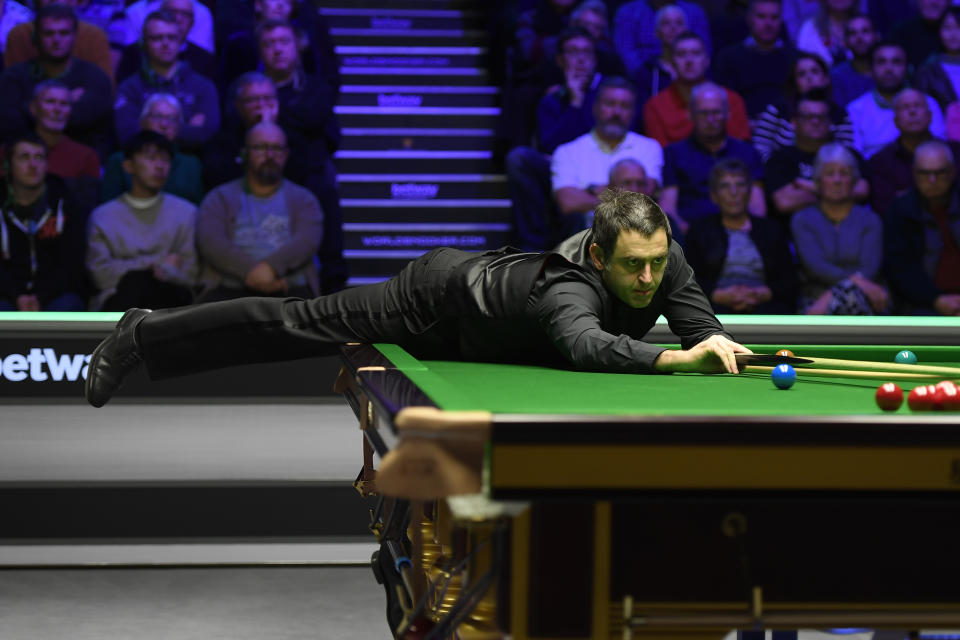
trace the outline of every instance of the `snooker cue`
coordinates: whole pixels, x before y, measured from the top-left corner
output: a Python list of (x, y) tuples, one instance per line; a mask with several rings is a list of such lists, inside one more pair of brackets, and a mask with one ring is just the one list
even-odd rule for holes
[(848, 360), (824, 358), (806, 358), (810, 363), (796, 365), (794, 369), (823, 367), (829, 369), (843, 369), (851, 371), (870, 371), (911, 374), (922, 374), (930, 376), (939, 376), (947, 378), (960, 378), (960, 367), (950, 367), (912, 364), (890, 363), (870, 361)]
[[(922, 384), (931, 383), (943, 379), (943, 375), (935, 374), (888, 372), (882, 371), (859, 371), (853, 370), (805, 368), (797, 365), (794, 369), (797, 376), (812, 377), (818, 377), (868, 379), (888, 381), (916, 382)], [(763, 373), (769, 375), (775, 367), (754, 365), (747, 365), (742, 372), (751, 373)], [(954, 370), (954, 381), (960, 380), (960, 370)]]

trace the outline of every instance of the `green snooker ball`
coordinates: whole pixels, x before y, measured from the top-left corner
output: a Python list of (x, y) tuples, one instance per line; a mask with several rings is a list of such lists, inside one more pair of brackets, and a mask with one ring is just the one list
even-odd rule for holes
[(895, 362), (903, 364), (916, 364), (918, 361), (917, 357), (912, 351), (906, 350), (901, 350), (895, 357)]

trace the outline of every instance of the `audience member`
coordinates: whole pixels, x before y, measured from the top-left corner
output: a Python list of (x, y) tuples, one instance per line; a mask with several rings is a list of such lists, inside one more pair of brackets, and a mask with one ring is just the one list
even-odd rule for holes
[[(786, 217), (799, 210), (816, 204), (820, 196), (814, 176), (815, 159), (819, 150), (833, 139), (830, 127), (830, 101), (825, 89), (815, 89), (799, 97), (794, 111), (793, 126), (795, 133), (795, 145), (781, 147), (772, 153), (765, 165), (765, 187), (774, 213)], [(865, 177), (865, 163), (856, 155), (860, 177), (855, 183), (853, 193), (855, 200), (862, 201), (868, 197), (870, 184)]]
[(0, 311), (84, 311), (84, 291), (83, 264), (85, 213), (73, 200), (62, 179), (47, 172), (46, 162), (47, 150), (43, 140), (30, 131), (17, 136), (8, 143), (4, 160), (7, 170), (1, 195), (5, 204), (0, 213)]
[[(187, 35), (187, 40), (211, 53), (215, 53), (214, 40), (214, 23), (213, 16), (210, 10), (204, 3), (197, 0), (193, 0), (193, 23)], [(138, 0), (127, 6), (125, 12), (129, 27), (124, 44), (127, 45), (132, 44), (141, 36), (143, 27), (146, 20), (151, 14), (161, 9), (164, 0)], [(190, 18), (186, 14), (178, 17), (178, 19), (184, 21)]]
[(822, 146), (815, 159), (814, 176), (818, 188), (819, 202), (794, 214), (791, 220), (791, 229), (797, 253), (803, 268), (801, 311), (811, 314), (848, 315), (868, 315), (889, 312), (889, 293), (878, 281), (883, 257), (883, 233), (881, 219), (868, 207), (854, 203), (853, 189), (860, 176), (857, 161), (853, 154), (840, 144), (832, 143)]
[(948, 146), (940, 141), (928, 141), (915, 148), (913, 171), (916, 186), (894, 202), (885, 219), (885, 273), (902, 312), (917, 314), (939, 314), (949, 316), (960, 316), (960, 193), (958, 189), (955, 157)]
[(203, 301), (223, 300), (252, 295), (313, 297), (319, 294), (319, 280), (315, 260), (322, 238), (323, 221), (319, 203), (309, 191), (285, 180), (282, 175), (288, 152), (285, 135), (280, 127), (270, 122), (263, 122), (252, 127), (247, 134), (245, 145), (244, 177), (217, 187), (205, 197), (197, 214), (196, 244), (204, 268), (204, 279), (210, 287), (201, 296)]
[(160, 92), (173, 94), (179, 99), (186, 122), (180, 131), (178, 142), (185, 150), (198, 151), (218, 132), (220, 124), (220, 109), (216, 88), (212, 81), (193, 70), (187, 62), (178, 58), (181, 44), (180, 29), (173, 15), (165, 11), (158, 11), (149, 15), (143, 24), (143, 43), (146, 60), (140, 72), (128, 78), (119, 85), (116, 106), (116, 125), (118, 138), (123, 144), (139, 130), (139, 118), (146, 100), (151, 94)]
[[(339, 62), (335, 53), (326, 23), (316, 11), (312, 3), (301, 0), (256, 0), (253, 4), (249, 24), (232, 32), (225, 41), (221, 52), (218, 84), (221, 91), (226, 92), (237, 78), (244, 73), (258, 69), (260, 64), (255, 26), (269, 20), (274, 21), (289, 22), (295, 29), (297, 49), (304, 73), (318, 77), (326, 83), (332, 96), (336, 98), (340, 88)], [(231, 12), (242, 13), (232, 6)]]
[(610, 167), (608, 178), (608, 188), (640, 193), (653, 197), (657, 186), (656, 182), (648, 178), (644, 166), (636, 159), (628, 157), (619, 160)]
[[(795, 137), (793, 126), (793, 110), (798, 96), (813, 90), (824, 90), (831, 94), (830, 77), (826, 64), (817, 55), (806, 53), (798, 53), (788, 76), (788, 82), (781, 102), (769, 104), (753, 123), (753, 145), (765, 161), (778, 147), (794, 145)], [(847, 145), (853, 145), (853, 136), (852, 125), (845, 110), (830, 102), (830, 128), (835, 140)]]
[[(216, 57), (209, 51), (187, 40), (187, 36), (194, 23), (194, 0), (163, 0), (159, 9), (167, 12), (174, 17), (178, 28), (180, 45), (178, 55), (179, 59), (188, 63), (191, 69), (212, 80), (217, 78), (217, 64)], [(116, 79), (118, 84), (128, 78), (140, 72), (144, 64), (144, 46), (139, 43), (134, 43), (123, 48), (121, 57), (116, 70)]]
[[(74, 12), (75, 26), (75, 34), (71, 54), (76, 58), (94, 64), (102, 70), (113, 84), (114, 78), (113, 68), (108, 39), (104, 31), (98, 27), (85, 21), (77, 20)], [(7, 36), (4, 52), (4, 65), (8, 67), (35, 59), (40, 54), (35, 22), (23, 22), (11, 30)], [(46, 6), (57, 4), (75, 10), (79, 0), (35, 0), (34, 5), (38, 12)]]
[[(874, 211), (883, 216), (894, 200), (905, 193), (915, 185), (913, 170), (914, 153), (919, 145), (934, 138), (930, 131), (932, 116), (928, 102), (924, 94), (915, 89), (904, 89), (893, 100), (894, 122), (899, 132), (897, 139), (889, 143), (871, 157), (869, 162), (871, 181), (871, 200)], [(953, 142), (948, 144), (955, 155), (960, 153), (960, 144)]]
[(786, 232), (782, 226), (768, 219), (750, 215), (747, 208), (753, 179), (749, 167), (736, 157), (718, 161), (711, 169), (708, 180), (711, 199), (720, 211), (719, 215), (703, 217), (692, 222), (686, 237), (685, 253), (701, 287), (717, 313), (755, 313), (788, 314), (795, 313), (798, 288), (798, 283)]
[(635, 90), (629, 81), (616, 77), (605, 79), (600, 85), (594, 105), (595, 126), (591, 131), (556, 149), (553, 155), (551, 166), (553, 194), (560, 214), (559, 220), (552, 228), (553, 235), (548, 246), (587, 226), (588, 215), (599, 202), (598, 196), (607, 186), (610, 168), (619, 160), (626, 157), (634, 158), (643, 165), (649, 180), (654, 183), (647, 188), (651, 193), (661, 181), (663, 161), (663, 151), (656, 141), (628, 130), (635, 113)]
[[(202, 173), (203, 169), (202, 164), (195, 155), (180, 153), (173, 143), (167, 179), (162, 186), (163, 191), (198, 205), (204, 196)], [(163, 135), (172, 143), (178, 138), (183, 121), (182, 109), (178, 100), (174, 95), (166, 93), (154, 93), (145, 102), (140, 119), (140, 131), (150, 131)], [(116, 151), (108, 160), (105, 167), (100, 197), (101, 203), (115, 199), (132, 189), (132, 177), (125, 169), (125, 151)]]
[(131, 181), (131, 190), (93, 210), (88, 227), (86, 264), (97, 293), (92, 301), (92, 308), (107, 311), (123, 311), (133, 307), (162, 308), (189, 305), (193, 298), (192, 287), (196, 281), (197, 259), (194, 245), (195, 205), (174, 195), (161, 191), (168, 179), (174, 150), (172, 142), (162, 134), (143, 129), (128, 141), (124, 150), (123, 166)]
[(626, 68), (629, 77), (638, 77), (638, 72), (642, 63), (649, 58), (659, 55), (662, 45), (656, 34), (656, 26), (655, 13), (666, 4), (675, 4), (684, 12), (689, 30), (697, 34), (704, 45), (705, 54), (709, 56), (710, 46), (709, 24), (702, 8), (694, 2), (687, 0), (677, 0), (671, 3), (667, 0), (633, 0), (621, 6), (614, 16), (614, 43)]
[(509, 152), (506, 159), (506, 172), (513, 205), (515, 240), (519, 247), (533, 251), (543, 250), (549, 247), (548, 220), (555, 215), (550, 197), (551, 190), (550, 173), (551, 155), (559, 145), (568, 143), (591, 130), (594, 125), (594, 104), (601, 77), (596, 70), (593, 52), (593, 42), (585, 30), (571, 27), (558, 38), (558, 63), (564, 74), (564, 85), (548, 92), (541, 99), (537, 109), (536, 132), (536, 148), (524, 145), (516, 147)]
[[(898, 133), (894, 120), (892, 99), (905, 88), (907, 80), (907, 59), (903, 47), (894, 43), (881, 43), (875, 47), (872, 56), (872, 72), (876, 87), (848, 104), (847, 110), (853, 127), (854, 146), (864, 157), (869, 158), (887, 144), (897, 138)], [(932, 115), (932, 120), (930, 129), (934, 136), (942, 138), (945, 134), (944, 118), (940, 107), (932, 97), (926, 96)]]
[(796, 37), (796, 45), (799, 50), (814, 54), (823, 59), (829, 67), (847, 57), (844, 28), (847, 22), (857, 11), (855, 0), (820, 0), (820, 6), (816, 14), (805, 21), (801, 26)]
[(677, 72), (672, 56), (672, 46), (676, 37), (688, 30), (687, 26), (686, 15), (677, 5), (667, 4), (656, 11), (655, 18), (655, 36), (661, 44), (659, 53), (652, 55), (641, 62), (640, 66), (636, 73), (636, 83), (638, 88), (637, 103), (640, 106), (644, 105), (650, 97), (656, 95), (668, 87), (676, 78)]
[(878, 39), (878, 35), (870, 16), (858, 13), (849, 18), (844, 28), (845, 45), (851, 56), (837, 64), (830, 70), (830, 75), (835, 101), (840, 107), (845, 108), (853, 100), (872, 89), (874, 85), (871, 69), (871, 52)]
[(325, 82), (302, 71), (293, 27), (289, 22), (267, 20), (257, 27), (259, 50), (264, 72), (275, 84), (279, 106), (278, 123), (287, 133), (291, 156), (284, 174), (296, 183), (309, 189), (319, 201), (323, 211), (324, 225), (320, 259), (322, 267), (321, 278), (321, 291), (328, 294), (341, 289), (346, 285), (347, 269), (343, 256), (342, 216), (336, 170), (332, 158), (340, 143), (340, 127), (333, 110), (333, 99)]
[(912, 84), (918, 90), (934, 98), (945, 114), (949, 105), (958, 101), (958, 87), (960, 87), (960, 6), (952, 6), (945, 11), (940, 22), (939, 35), (942, 52), (933, 54), (916, 70)]
[(203, 156), (204, 187), (208, 190), (242, 176), (244, 172), (242, 155), (247, 131), (253, 126), (261, 122), (269, 122), (276, 123), (279, 117), (279, 105), (276, 88), (272, 80), (260, 72), (254, 71), (243, 75), (234, 82), (232, 89), (232, 100), (226, 105), (223, 125), (210, 144), (206, 146)]
[(807, 20), (816, 16), (821, 6), (820, 0), (782, 0), (782, 13), (785, 30), (790, 41), (795, 43), (801, 28)]
[(709, 189), (709, 173), (714, 164), (722, 158), (740, 158), (750, 169), (752, 180), (748, 209), (753, 215), (764, 216), (766, 212), (762, 186), (763, 170), (760, 158), (751, 145), (728, 135), (729, 110), (726, 90), (712, 83), (704, 83), (694, 88), (690, 98), (690, 111), (693, 122), (693, 134), (687, 139), (667, 146), (664, 152), (664, 176), (660, 204), (678, 231), (685, 233), (690, 222), (698, 218), (716, 214), (718, 210), (716, 204), (711, 201)]
[(626, 73), (622, 62), (613, 48), (609, 35), (606, 6), (602, 0), (584, 0), (570, 15), (570, 26), (558, 36), (547, 38), (544, 44), (546, 48), (545, 65), (545, 78), (548, 85), (563, 84), (565, 75), (557, 60), (561, 50), (560, 40), (564, 34), (572, 30), (581, 30), (592, 42), (596, 69), (602, 76), (622, 76)]
[(896, 25), (891, 34), (891, 39), (902, 46), (906, 54), (908, 63), (915, 68), (921, 64), (931, 55), (937, 53), (940, 41), (939, 34), (940, 23), (944, 13), (950, 3), (949, 0), (915, 0), (916, 10), (915, 14)]
[(8, 35), (13, 28), (22, 23), (27, 23), (33, 21), (33, 14), (32, 10), (15, 0), (0, 0), (0, 52), (5, 52)]
[[(687, 32), (674, 39), (672, 56), (677, 72), (677, 78), (669, 87), (650, 99), (643, 108), (644, 132), (664, 146), (688, 138), (693, 130), (693, 123), (690, 116), (689, 98), (694, 87), (704, 82), (710, 62), (703, 40), (693, 32)], [(750, 127), (745, 104), (740, 96), (728, 88), (724, 88), (729, 117), (726, 119), (727, 135), (742, 140), (748, 140), (750, 136)]]
[(0, 77), (0, 135), (7, 137), (18, 134), (28, 127), (29, 107), (35, 87), (42, 81), (55, 78), (70, 88), (72, 105), (65, 133), (76, 141), (94, 148), (102, 162), (108, 154), (113, 142), (111, 101), (112, 87), (108, 76), (94, 64), (74, 58), (71, 54), (76, 36), (77, 21), (72, 9), (54, 4), (38, 10), (36, 20), (38, 54), (35, 59), (8, 67)]
[(34, 130), (47, 146), (47, 171), (68, 180), (68, 186), (77, 186), (70, 179), (88, 178), (98, 182), (100, 178), (100, 163), (95, 150), (89, 146), (78, 143), (64, 133), (69, 120), (72, 108), (70, 88), (62, 82), (54, 79), (41, 82), (35, 87), (33, 97), (29, 109), (34, 125)]
[(745, 41), (730, 46), (717, 53), (713, 76), (716, 82), (730, 89), (744, 98), (749, 119), (754, 119), (770, 104), (778, 102), (782, 93), (784, 78), (788, 76), (795, 53), (791, 45), (780, 38), (782, 28), (780, 0), (750, 0), (747, 18), (750, 34)]

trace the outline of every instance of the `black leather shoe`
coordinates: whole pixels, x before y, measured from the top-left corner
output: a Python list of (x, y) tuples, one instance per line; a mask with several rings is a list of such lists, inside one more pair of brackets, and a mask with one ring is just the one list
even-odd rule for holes
[(125, 312), (110, 335), (99, 344), (94, 351), (88, 366), (88, 372), (85, 384), (85, 396), (88, 402), (95, 407), (102, 407), (121, 386), (125, 377), (140, 365), (143, 359), (135, 338), (136, 329), (141, 320), (152, 311), (146, 309), (133, 308)]

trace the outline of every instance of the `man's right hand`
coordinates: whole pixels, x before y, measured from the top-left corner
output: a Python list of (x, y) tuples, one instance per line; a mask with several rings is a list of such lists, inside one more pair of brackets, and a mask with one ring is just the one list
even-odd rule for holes
[(41, 310), (38, 298), (34, 295), (23, 294), (17, 297), (16, 303), (18, 311), (27, 312), (35, 312)]
[(256, 291), (267, 294), (275, 294), (286, 290), (287, 286), (285, 280), (279, 278), (271, 266), (266, 261), (261, 261), (253, 266), (245, 277), (245, 286)]
[(582, 106), (585, 98), (587, 85), (589, 81), (589, 77), (583, 71), (570, 68), (564, 69), (565, 77), (565, 84), (570, 94), (570, 99), (571, 105), (578, 108)]
[(960, 315), (960, 294), (944, 294), (939, 296), (938, 296), (934, 303), (935, 310), (942, 315), (949, 316), (955, 316)]

